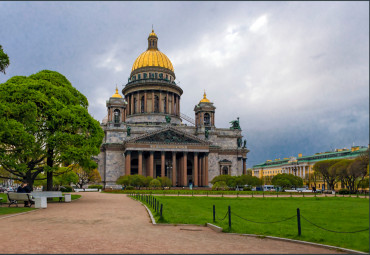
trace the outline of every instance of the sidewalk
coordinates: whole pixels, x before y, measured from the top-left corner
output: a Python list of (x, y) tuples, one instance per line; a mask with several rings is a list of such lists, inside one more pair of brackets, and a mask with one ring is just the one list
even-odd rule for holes
[(288, 242), (227, 234), (223, 233), (217, 233), (207, 227), (189, 226), (156, 226), (152, 225), (146, 209), (139, 203), (121, 194), (104, 194), (96, 192), (90, 193), (81, 193), (81, 199), (68, 203), (58, 203), (48, 204), (48, 208), (25, 214), (0, 220), (2, 228), (2, 246), (1, 253), (127, 253), (243, 253), (262, 253), (269, 254), (273, 253), (316, 254), (341, 253), (335, 250)]

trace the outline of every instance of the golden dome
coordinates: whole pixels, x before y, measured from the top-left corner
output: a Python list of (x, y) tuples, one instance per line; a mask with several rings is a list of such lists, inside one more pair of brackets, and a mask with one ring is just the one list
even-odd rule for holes
[(148, 47), (147, 51), (143, 52), (135, 61), (132, 67), (132, 71), (144, 67), (160, 67), (168, 69), (174, 72), (174, 69), (172, 64), (168, 57), (163, 53), (158, 50), (157, 45), (157, 36), (154, 32), (154, 30), (151, 30), (153, 31), (149, 34), (148, 41)]
[(111, 96), (114, 98), (122, 98), (122, 96), (118, 93), (118, 89), (116, 86), (116, 93), (113, 95)]
[(153, 28), (152, 31), (149, 35), (150, 36), (148, 37), (153, 36), (157, 37), (156, 33), (155, 35)]
[(199, 102), (202, 103), (210, 103), (210, 100), (206, 98), (206, 92), (204, 92), (203, 99)]

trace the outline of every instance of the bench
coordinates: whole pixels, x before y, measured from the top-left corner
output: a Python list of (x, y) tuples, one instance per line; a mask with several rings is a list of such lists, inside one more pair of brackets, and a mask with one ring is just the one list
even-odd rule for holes
[(9, 207), (13, 204), (15, 204), (18, 208), (18, 201), (26, 201), (28, 202), (30, 207), (34, 204), (34, 200), (33, 200), (31, 195), (27, 193), (21, 193), (9, 192), (7, 193), (9, 204), (8, 208)]
[(64, 198), (66, 202), (66, 197), (63, 195), (61, 191), (39, 191), (37, 192), (33, 192), (31, 193), (32, 197), (37, 198), (45, 197), (48, 198), (52, 198), (56, 197), (59, 198), (59, 202), (62, 202), (63, 198)]

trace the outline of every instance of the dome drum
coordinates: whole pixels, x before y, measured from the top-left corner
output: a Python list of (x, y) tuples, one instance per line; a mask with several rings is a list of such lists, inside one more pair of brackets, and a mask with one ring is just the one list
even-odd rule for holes
[[(156, 73), (158, 74), (157, 77), (161, 77), (160, 76), (159, 74), (163, 74), (163, 78), (161, 79), (165, 79), (166, 77), (166, 75), (174, 77), (173, 78), (174, 81), (176, 78), (175, 73), (172, 71), (166, 68), (162, 67), (142, 67), (132, 71), (130, 75), (130, 79), (135, 75), (141, 74), (141, 78), (144, 79), (144, 73), (147, 73), (147, 78), (151, 78), (149, 77), (149, 73)], [(171, 79), (166, 78), (169, 80)], [(138, 79), (138, 77), (135, 78)]]

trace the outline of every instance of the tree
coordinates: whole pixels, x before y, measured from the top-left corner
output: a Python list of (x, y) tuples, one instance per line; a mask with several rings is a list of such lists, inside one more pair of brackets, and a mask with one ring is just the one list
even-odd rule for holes
[(271, 181), (271, 183), (275, 186), (279, 186), (283, 188), (283, 189), (293, 187), (301, 187), (303, 186), (303, 182), (302, 178), (299, 177), (292, 174), (288, 174), (284, 173), (285, 174), (278, 174), (273, 177)]
[(78, 177), (78, 181), (75, 183), (79, 188), (83, 188), (83, 186), (89, 183), (94, 182), (92, 183), (100, 182), (101, 178), (99, 173), (96, 167), (97, 167), (96, 163), (94, 161), (90, 161), (89, 165), (82, 166), (78, 165), (74, 165), (72, 169), (76, 173)]
[(10, 64), (8, 55), (5, 53), (4, 52), (2, 48), (2, 45), (0, 45), (0, 72), (1, 72), (5, 74), (5, 70), (9, 65)]
[(86, 97), (76, 90), (64, 76), (56, 72), (45, 70), (28, 77), (20, 76), (13, 77), (5, 83), (0, 85), (0, 164), (9, 172), (13, 174), (21, 181), (26, 180), (31, 186), (41, 172), (45, 172), (47, 176), (47, 191), (52, 189), (53, 172), (57, 171), (61, 164), (78, 164), (84, 167), (89, 165), (91, 156), (99, 153), (104, 134), (98, 122), (90, 116), (87, 109), (88, 105)]
[(225, 181), (220, 181), (216, 182), (212, 187), (212, 190), (227, 190), (228, 187)]
[(358, 186), (357, 185), (359, 180), (362, 181), (365, 177), (367, 175), (368, 169), (367, 171), (368, 164), (369, 163), (360, 158), (356, 158), (347, 168), (347, 173), (348, 185), (351, 192), (354, 192), (358, 190)]
[(159, 180), (155, 179), (154, 179), (150, 181), (149, 186), (149, 187), (154, 188), (162, 187), (161, 186), (161, 182)]
[(316, 162), (313, 167), (314, 171), (319, 173), (322, 175), (324, 182), (326, 182), (331, 190), (335, 189), (334, 188), (334, 185), (338, 178), (338, 176), (337, 172), (333, 170), (329, 170), (330, 167), (340, 161), (339, 159), (334, 159), (332, 160), (327, 160)]
[(159, 182), (160, 180), (161, 186), (164, 190), (164, 187), (170, 187), (172, 186), (172, 182), (168, 177), (164, 176), (165, 177), (160, 177), (156, 178)]
[(140, 189), (140, 187), (143, 187), (145, 183), (145, 179), (146, 179), (144, 176), (140, 175), (136, 175), (138, 174), (131, 176), (131, 184), (130, 182), (131, 186), (132, 186), (136, 187)]
[(251, 170), (250, 168), (246, 170), (246, 175), (248, 175), (252, 176), (252, 168)]

